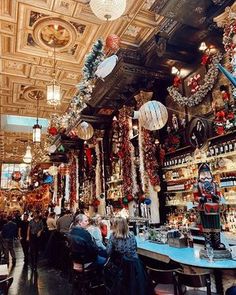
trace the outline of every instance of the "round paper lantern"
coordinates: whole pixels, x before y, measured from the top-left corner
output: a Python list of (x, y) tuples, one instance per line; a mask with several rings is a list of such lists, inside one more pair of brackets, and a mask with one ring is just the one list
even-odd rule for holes
[(103, 79), (111, 73), (115, 67), (118, 60), (118, 57), (116, 55), (112, 55), (104, 60), (104, 61), (100, 63), (96, 70), (95, 75), (100, 78)]
[(50, 166), (48, 170), (48, 173), (53, 176), (57, 175), (58, 171), (58, 170), (57, 166)]
[(110, 50), (115, 52), (116, 51), (119, 49), (120, 45), (120, 39), (117, 35), (113, 34), (109, 35), (106, 39), (106, 43), (105, 41), (106, 47), (106, 48)]
[(120, 17), (124, 12), (126, 8), (126, 0), (91, 0), (90, 2), (90, 6), (92, 11), (99, 19), (104, 20), (114, 20)]
[(93, 134), (94, 134), (94, 130), (91, 124), (90, 124), (86, 122), (83, 122), (78, 125), (77, 130), (78, 137), (84, 140), (88, 140), (88, 139), (92, 138)]
[(157, 101), (150, 101), (144, 104), (143, 104), (139, 110), (139, 122), (141, 126), (148, 130), (158, 130), (164, 127), (167, 122), (168, 118), (168, 112), (165, 106), (161, 103)]

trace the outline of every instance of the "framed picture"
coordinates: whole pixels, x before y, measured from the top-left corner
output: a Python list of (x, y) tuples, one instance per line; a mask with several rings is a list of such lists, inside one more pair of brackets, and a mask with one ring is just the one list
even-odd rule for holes
[(201, 118), (193, 118), (190, 123), (188, 133), (188, 138), (190, 143), (194, 148), (198, 148), (200, 149), (204, 147), (207, 143), (208, 133), (208, 122), (205, 120)]

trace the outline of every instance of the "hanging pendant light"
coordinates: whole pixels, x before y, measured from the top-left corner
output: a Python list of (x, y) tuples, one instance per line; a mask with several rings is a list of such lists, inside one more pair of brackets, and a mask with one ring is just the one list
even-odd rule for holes
[(37, 116), (36, 123), (33, 127), (33, 142), (36, 143), (40, 143), (41, 141), (41, 131), (42, 127), (43, 126), (39, 125), (38, 120), (38, 108), (39, 100), (38, 96), (36, 96), (37, 104)]
[(32, 160), (31, 146), (30, 148), (29, 144), (26, 148), (26, 152), (23, 158), (23, 162), (27, 164), (30, 164)]
[(99, 19), (104, 20), (111, 21), (116, 19), (120, 17), (124, 12), (126, 8), (126, 0), (91, 0), (90, 2), (90, 6), (92, 11)]
[(56, 75), (55, 68), (55, 47), (54, 45), (53, 62), (53, 75), (52, 73), (53, 78), (51, 82), (47, 86), (47, 103), (50, 105), (55, 106), (60, 105), (61, 95), (61, 89), (60, 84), (56, 81), (55, 76)]

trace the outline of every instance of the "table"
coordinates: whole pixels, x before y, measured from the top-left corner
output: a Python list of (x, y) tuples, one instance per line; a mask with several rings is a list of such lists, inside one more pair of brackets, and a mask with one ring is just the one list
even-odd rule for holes
[(168, 263), (171, 259), (172, 260), (181, 264), (184, 265), (213, 270), (214, 276), (215, 276), (216, 286), (217, 291), (220, 295), (224, 293), (223, 289), (222, 276), (222, 270), (231, 270), (235, 273), (236, 267), (236, 260), (221, 260), (210, 262), (205, 259), (200, 259), (199, 254), (200, 248), (177, 248), (171, 247), (166, 244), (159, 244), (148, 241), (144, 241), (137, 237), (138, 253), (141, 255), (145, 256)]

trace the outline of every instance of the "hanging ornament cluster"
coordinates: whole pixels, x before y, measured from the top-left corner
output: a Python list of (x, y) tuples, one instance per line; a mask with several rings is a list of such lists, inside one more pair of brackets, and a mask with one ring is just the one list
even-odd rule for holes
[(236, 126), (236, 111), (235, 107), (230, 98), (230, 94), (227, 86), (221, 84), (220, 89), (221, 93), (223, 102), (224, 102), (224, 110), (216, 111), (214, 108), (215, 112), (214, 127), (217, 134), (220, 135), (227, 133), (228, 131), (232, 131)]
[(13, 178), (11, 179), (17, 182), (19, 182), (21, 179), (22, 175), (20, 171), (15, 171), (13, 172), (11, 177)]
[(168, 112), (165, 106), (161, 103), (157, 101), (152, 100), (152, 101), (147, 102), (140, 107), (139, 112), (139, 122), (141, 126), (148, 130), (158, 130), (164, 127), (167, 122), (168, 118)]
[(179, 105), (184, 106), (192, 107), (201, 103), (204, 98), (205, 98), (207, 94), (213, 87), (216, 81), (218, 74), (218, 70), (217, 66), (222, 58), (222, 54), (219, 52), (214, 53), (211, 56), (209, 51), (209, 56), (208, 69), (203, 81), (200, 82), (198, 78), (197, 81), (193, 81), (194, 83), (193, 87), (191, 89), (195, 92), (191, 92), (194, 93), (188, 97), (182, 95), (179, 90), (177, 85), (177, 87), (176, 88), (176, 84), (167, 88), (168, 91), (173, 100), (177, 102)]

